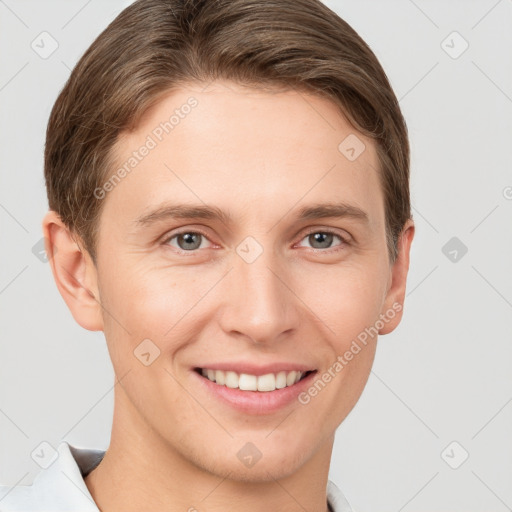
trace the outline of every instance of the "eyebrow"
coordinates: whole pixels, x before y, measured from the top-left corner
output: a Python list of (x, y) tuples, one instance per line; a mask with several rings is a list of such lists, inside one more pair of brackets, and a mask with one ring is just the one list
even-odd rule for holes
[(365, 224), (369, 224), (369, 217), (367, 213), (359, 207), (345, 203), (328, 203), (324, 204), (320, 204), (307, 206), (300, 209), (297, 218), (299, 220), (308, 220), (326, 218), (351, 218), (362, 222)]
[(219, 220), (224, 223), (229, 223), (231, 220), (231, 216), (217, 207), (204, 205), (171, 204), (160, 206), (135, 220), (135, 224), (139, 226), (146, 226), (164, 220), (171, 218), (198, 219), (208, 219)]
[[(217, 220), (225, 224), (230, 224), (233, 220), (231, 215), (215, 206), (201, 205), (173, 204), (165, 204), (141, 216), (135, 220), (135, 224), (142, 227), (150, 225), (161, 221), (175, 218), (184, 219), (204, 219)], [(326, 218), (350, 218), (361, 222), (365, 224), (369, 224), (369, 217), (367, 213), (357, 206), (345, 203), (322, 203), (302, 207), (298, 211), (296, 218), (297, 221), (311, 220)]]

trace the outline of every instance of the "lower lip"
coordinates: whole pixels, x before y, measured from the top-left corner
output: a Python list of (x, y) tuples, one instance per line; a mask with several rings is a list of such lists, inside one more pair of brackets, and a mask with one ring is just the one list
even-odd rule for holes
[(239, 411), (250, 414), (259, 415), (270, 414), (283, 408), (298, 400), (298, 395), (310, 386), (312, 380), (316, 374), (316, 371), (311, 373), (301, 380), (293, 385), (284, 388), (266, 392), (250, 391), (244, 391), (237, 388), (230, 388), (226, 386), (217, 384), (204, 377), (195, 371), (191, 371), (199, 381), (200, 385), (204, 387), (207, 392), (223, 402), (228, 404)]

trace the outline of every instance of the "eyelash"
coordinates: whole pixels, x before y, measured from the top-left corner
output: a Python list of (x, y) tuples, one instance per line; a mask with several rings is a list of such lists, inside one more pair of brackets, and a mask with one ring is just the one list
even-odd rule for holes
[[(339, 238), (340, 244), (333, 247), (324, 249), (311, 247), (310, 249), (316, 252), (318, 251), (328, 253), (333, 253), (342, 250), (345, 246), (349, 245), (349, 240), (333, 230), (329, 229), (317, 229), (312, 229), (303, 235), (299, 242), (303, 240), (311, 234), (319, 233), (332, 235)], [(208, 236), (203, 231), (196, 229), (192, 230), (184, 230), (165, 237), (162, 243), (164, 245), (169, 245), (170, 241), (179, 236), (185, 234), (198, 234), (209, 240)], [(199, 249), (196, 249), (188, 251), (183, 250), (176, 247), (172, 246), (174, 250), (180, 254), (194, 255), (198, 253)]]

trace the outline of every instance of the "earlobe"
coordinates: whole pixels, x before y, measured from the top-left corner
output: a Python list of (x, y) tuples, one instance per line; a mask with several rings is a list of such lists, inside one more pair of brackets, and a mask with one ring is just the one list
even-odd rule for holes
[(410, 250), (415, 231), (414, 223), (411, 218), (405, 225), (398, 240), (398, 254), (396, 259), (391, 268), (391, 282), (386, 296), (381, 314), (386, 317), (383, 328), (378, 331), (381, 336), (390, 333), (397, 327), (401, 320), (403, 312), (403, 307), (405, 298), (407, 275), (408, 275)]
[(77, 323), (86, 329), (94, 331), (103, 330), (103, 323), (99, 293), (98, 292), (96, 267), (87, 251), (77, 243), (74, 236), (61, 220), (59, 215), (54, 211), (49, 211), (44, 217), (42, 225), (47, 255), (57, 287)]

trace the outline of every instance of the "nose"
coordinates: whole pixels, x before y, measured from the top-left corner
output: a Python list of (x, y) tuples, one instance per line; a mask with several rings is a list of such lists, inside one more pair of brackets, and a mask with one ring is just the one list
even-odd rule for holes
[(249, 262), (234, 253), (233, 267), (223, 285), (221, 302), (220, 323), (225, 333), (247, 339), (258, 344), (271, 344), (279, 341), (297, 329), (300, 318), (300, 301), (293, 292), (291, 284), (293, 280), (291, 272), (278, 257), (274, 257), (271, 250), (265, 250), (255, 261)]

